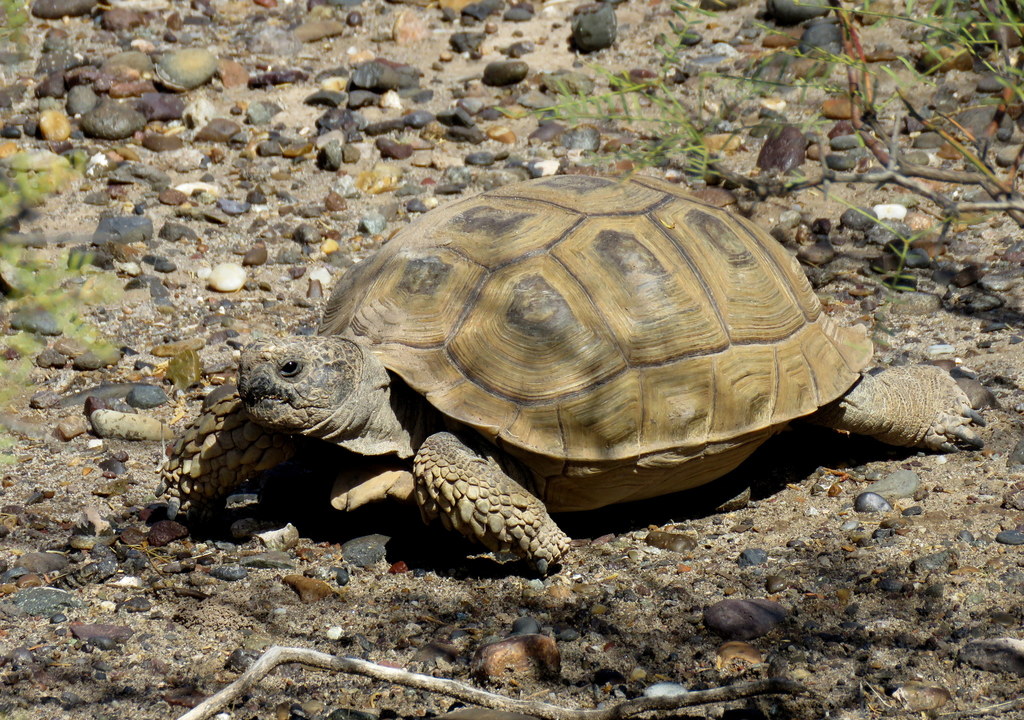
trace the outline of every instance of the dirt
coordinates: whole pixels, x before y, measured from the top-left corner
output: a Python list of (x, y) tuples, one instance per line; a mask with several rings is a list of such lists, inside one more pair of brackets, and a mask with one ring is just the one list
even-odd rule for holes
[[(135, 206), (159, 229), (169, 220), (191, 226), (198, 239), (120, 245), (115, 267), (88, 273), (129, 287), (112, 300), (81, 306), (82, 317), (126, 352), (115, 365), (97, 370), (37, 369), (3, 416), (15, 442), (0, 472), (0, 618), (0, 718), (174, 718), (231, 682), (253, 657), (271, 645), (301, 646), (465, 681), (518, 697), (584, 709), (635, 697), (657, 681), (677, 682), (692, 690), (769, 677), (796, 679), (808, 689), (803, 696), (775, 695), (681, 711), (678, 716), (722, 718), (858, 718), (908, 716), (926, 700), (899, 701), (898, 688), (934, 687), (938, 716), (1024, 718), (1024, 654), (981, 652), (989, 670), (968, 659), (983, 639), (1024, 639), (1024, 547), (994, 541), (1000, 531), (1024, 529), (1020, 415), (1024, 409), (1021, 229), (1005, 214), (961, 218), (946, 235), (923, 233), (929, 266), (910, 270), (917, 293), (892, 292), (870, 268), (883, 250), (838, 222), (845, 209), (892, 201), (910, 205), (911, 228), (935, 225), (938, 208), (903, 189), (844, 183), (761, 200), (747, 190), (728, 190), (730, 207), (749, 215), (797, 253), (820, 239), (824, 217), (835, 258), (806, 268), (827, 311), (843, 323), (864, 323), (872, 330), (878, 365), (938, 362), (960, 378), (987, 420), (984, 450), (941, 454), (894, 448), (797, 424), (708, 491), (557, 518), (575, 542), (558, 573), (540, 579), (525, 564), (481, 553), (437, 526), (422, 526), (416, 508), (382, 504), (341, 515), (326, 503), (338, 458), (315, 449), (260, 481), (212, 526), (158, 547), (152, 530), (166, 515), (166, 503), (155, 495), (165, 444), (102, 439), (86, 433), (63, 442), (54, 428), (82, 417), (83, 404), (32, 410), (28, 398), (46, 389), (66, 397), (108, 382), (161, 385), (172, 401), (144, 413), (179, 431), (198, 411), (204, 394), (231, 378), (239, 346), (252, 338), (311, 331), (332, 281), (417, 215), (393, 192), (348, 196), (343, 210), (324, 209), (329, 193), (381, 161), (370, 137), (363, 141), (361, 160), (334, 173), (318, 169), (313, 150), (293, 159), (258, 156), (242, 144), (194, 143), (183, 125), (181, 137), (211, 160), (186, 171), (132, 139), (108, 142), (72, 136), (68, 147), (118, 163), (132, 156), (169, 174), (173, 183), (211, 182), (236, 201), (258, 186), (269, 200), (220, 225), (192, 217), (188, 206), (162, 204), (147, 184), (122, 185), (89, 175), (42, 202), (13, 236), (51, 264), (90, 238), (101, 214), (129, 215)], [(475, 149), (511, 155), (471, 171), (468, 185), (439, 204), (527, 175), (515, 160), (558, 160), (560, 172), (622, 172), (629, 162), (527, 138), (539, 117), (514, 101), (544, 72), (574, 68), (608, 87), (600, 72), (662, 68), (654, 40), (674, 19), (666, 2), (618, 4), (619, 38), (611, 49), (584, 56), (568, 46), (570, 3), (548, 3), (522, 24), (491, 17), (482, 59), (447, 52), (453, 31), (483, 31), (485, 23), (444, 22), (439, 7), (363, 3), (363, 24), (279, 58), (248, 51), (245, 38), (312, 19), (344, 19), (350, 10), (267, 2), (127, 3), (147, 19), (134, 29), (106, 31), (92, 17), (29, 21), (24, 61), (1, 67), (5, 85), (29, 88), (5, 113), (6, 124), (24, 127), (39, 111), (37, 64), (46, 38), (65, 32), (71, 47), (98, 62), (125, 48), (205, 47), (255, 73), (268, 67), (303, 68), (308, 79), (267, 89), (226, 88), (218, 78), (183, 95), (186, 104), (206, 97), (220, 116), (242, 122), (245, 104), (264, 99), (284, 108), (267, 126), (243, 126), (253, 140), (270, 131), (311, 141), (322, 109), (301, 104), (318, 86), (318, 72), (378, 56), (417, 67), (434, 98), (403, 109), (445, 110), (461, 96), (509, 111), (480, 126), (507, 125), (518, 138), (510, 147), (489, 139), (479, 146), (440, 140), (396, 164), (424, 202)], [(290, 665), (258, 683), (228, 710), (232, 718), (345, 717), (344, 707), (384, 718), (441, 714), (456, 706), (448, 697)], [(561, 653), (559, 675), (480, 679), (473, 660), (480, 646), (509, 635), (518, 618), (533, 618)], [(724, 76), (749, 73), (750, 62), (771, 54), (760, 6), (747, 5), (710, 16), (690, 14), (702, 43), (683, 50), (680, 64), (715, 53), (714, 41), (732, 43), (739, 55), (716, 68)], [(724, 639), (706, 626), (703, 612), (724, 599), (777, 601), (787, 617), (767, 632), (747, 640), (764, 662), (719, 664)], [(981, 72), (953, 69), (922, 85), (896, 59), (873, 64), (879, 97), (891, 98), (898, 85), (922, 109), (951, 98), (956, 111), (991, 104), (991, 96), (975, 91)], [(696, 117), (736, 103), (735, 119), (713, 129), (745, 128), (758, 119), (763, 99), (744, 83), (693, 77), (672, 90)], [(790, 121), (828, 133), (838, 122), (820, 114), (824, 89), (775, 87), (764, 92)], [(231, 523), (243, 519), (250, 530), (296, 526), (300, 539), (283, 550), (286, 567), (250, 568), (240, 580), (221, 579), (268, 548), (257, 537), (235, 538)], [(516, 40), (536, 42), (525, 87), (491, 88), (479, 83), (483, 66)], [(181, 392), (165, 380), (166, 360), (150, 353), (158, 344), (200, 338), (201, 382)], [(898, 469), (916, 472), (921, 486), (886, 513), (856, 513), (853, 499)], [(233, 294), (208, 290), (201, 270), (239, 258), (259, 242), (266, 245), (272, 262), (248, 267), (247, 287)], [(921, 29), (909, 24), (881, 23), (863, 28), (865, 46), (908, 56), (921, 49)], [(762, 137), (742, 129), (723, 157), (729, 169), (754, 177)], [(74, 605), (34, 615), (16, 606), (18, 597), (45, 585), (63, 587)], [(376, 533), (387, 536), (385, 557), (361, 567), (341, 545)], [(404, 11), (422, 20), (427, 35), (406, 46), (389, 39), (393, 22)], [(66, 558), (66, 567), (26, 574), (16, 570), (26, 555), (43, 551)], [(139, 272), (158, 277), (171, 301), (163, 308), (129, 281)], [(633, 141), (640, 123), (597, 121), (602, 140)], [(290, 574), (325, 581), (329, 595), (303, 603)], [(357, 232), (359, 219), (373, 209), (388, 219), (376, 237)], [(114, 552), (116, 571), (96, 582), (84, 568)], [(290, 235), (303, 222), (319, 227), (322, 241), (303, 247)], [(973, 197), (968, 186), (927, 180), (928, 189), (956, 198)], [(675, 532), (678, 552), (647, 544), (651, 529)], [(671, 164), (637, 171), (681, 181), (685, 175)], [(1024, 135), (1014, 124), (994, 151), (1020, 145)], [(164, 33), (174, 12), (185, 19), (176, 45)], [(361, 110), (370, 121), (397, 117), (399, 111), (371, 107)], [(172, 260), (175, 271), (154, 273), (148, 254)], [(9, 336), (12, 301), (0, 299), (0, 322)], [(717, 512), (718, 505), (749, 486), (750, 498)], [(48, 148), (44, 140), (21, 136), (15, 149)], [(964, 168), (929, 150), (932, 167)], [(768, 558), (747, 566), (741, 552), (765, 550)], [(828, 81), (843, 89), (846, 71), (836, 65)], [(899, 109), (888, 103), (881, 116), (891, 122)], [(99, 191), (107, 205), (84, 201)]]

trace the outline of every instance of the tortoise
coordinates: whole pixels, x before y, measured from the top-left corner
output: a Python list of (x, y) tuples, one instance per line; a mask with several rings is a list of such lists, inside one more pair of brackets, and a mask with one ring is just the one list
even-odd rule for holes
[(390, 496), (416, 499), (425, 522), (434, 519), (493, 550), (513, 551), (546, 572), (569, 548), (569, 539), (550, 518), (548, 511), (579, 511), (681, 491), (715, 480), (739, 465), (763, 442), (797, 417), (892, 444), (950, 452), (961, 446), (982, 446), (971, 424), (983, 422), (950, 374), (935, 366), (897, 367), (866, 373), (873, 349), (863, 326), (841, 327), (826, 314), (794, 258), (755, 223), (689, 196), (670, 183), (646, 177), (556, 176), (511, 184), (430, 212), (343, 274), (327, 304), (317, 336), (258, 340), (242, 350), (237, 387), (212, 393), (200, 418), (184, 433), (163, 473), (169, 488), (186, 506), (205, 507), (251, 475), (294, 453), (293, 436), (316, 437), (384, 463), (340, 483), (332, 503), (343, 508)]

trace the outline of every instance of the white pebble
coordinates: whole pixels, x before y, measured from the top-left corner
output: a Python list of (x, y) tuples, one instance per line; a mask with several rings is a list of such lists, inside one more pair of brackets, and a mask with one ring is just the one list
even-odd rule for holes
[(329, 640), (336, 641), (342, 638), (345, 632), (343, 627), (339, 626), (331, 626), (326, 632), (326, 638)]
[(950, 356), (956, 353), (955, 346), (948, 344), (936, 344), (929, 346), (926, 350), (926, 354), (931, 358), (936, 358)]
[(678, 683), (665, 681), (656, 683), (646, 688), (643, 693), (643, 697), (678, 697), (686, 694), (690, 691), (683, 685)]
[(548, 159), (546, 160), (542, 160), (535, 163), (535, 167), (540, 171), (540, 176), (545, 177), (554, 175), (558, 171), (559, 165), (559, 161), (556, 159)]
[(240, 289), (244, 286), (246, 278), (246, 273), (243, 267), (237, 263), (229, 262), (224, 262), (213, 267), (207, 279), (208, 287), (213, 290), (226, 293), (230, 292), (234, 292)]
[(893, 220), (902, 221), (906, 216), (908, 211), (906, 206), (894, 203), (892, 204), (881, 204), (873, 206), (873, 210), (879, 220)]
[(329, 271), (326, 267), (320, 266), (310, 271), (308, 275), (310, 280), (316, 280), (326, 287), (331, 281), (331, 275)]
[(397, 92), (393, 90), (387, 90), (381, 97), (378, 103), (379, 107), (386, 109), (402, 110), (402, 105), (401, 100)]

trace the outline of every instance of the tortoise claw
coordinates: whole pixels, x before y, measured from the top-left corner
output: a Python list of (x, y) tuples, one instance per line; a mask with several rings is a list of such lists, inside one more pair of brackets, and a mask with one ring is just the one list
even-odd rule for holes
[(955, 437), (965, 445), (973, 448), (980, 449), (984, 447), (984, 442), (971, 428), (963, 426), (957, 426), (947, 430), (947, 433)]
[(976, 425), (980, 427), (985, 427), (987, 424), (982, 415), (976, 410), (969, 408), (963, 412), (963, 415), (971, 420)]

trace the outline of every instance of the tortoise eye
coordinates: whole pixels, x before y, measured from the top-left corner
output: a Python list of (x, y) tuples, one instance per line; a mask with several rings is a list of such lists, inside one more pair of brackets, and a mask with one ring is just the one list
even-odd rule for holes
[(302, 364), (295, 360), (289, 360), (281, 364), (279, 369), (279, 373), (282, 377), (289, 378), (294, 377), (299, 374), (302, 368)]

